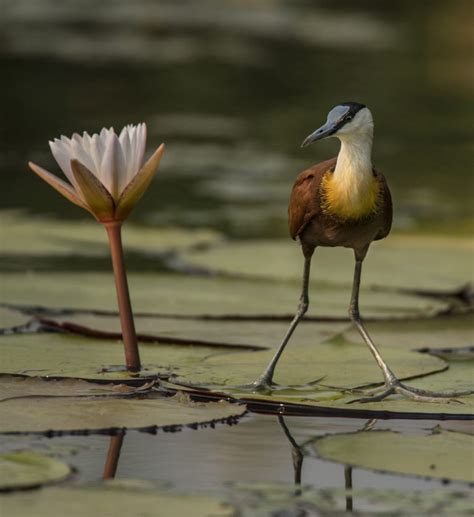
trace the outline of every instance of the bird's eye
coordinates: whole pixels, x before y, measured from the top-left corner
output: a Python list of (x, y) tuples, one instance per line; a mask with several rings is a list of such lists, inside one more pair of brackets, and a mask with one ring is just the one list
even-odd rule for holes
[(349, 114), (346, 118), (347, 122), (348, 121), (352, 120), (353, 117), (350, 115)]

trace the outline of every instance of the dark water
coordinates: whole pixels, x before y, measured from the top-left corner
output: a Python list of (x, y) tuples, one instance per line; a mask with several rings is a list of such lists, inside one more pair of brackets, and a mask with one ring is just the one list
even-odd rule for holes
[(4, 2), (3, 33), (0, 44), (3, 133), (0, 154), (2, 206), (77, 218), (84, 215), (26, 171), (29, 158), (57, 171), (46, 142), (59, 135), (146, 120), (149, 127), (149, 150), (164, 140), (168, 147), (159, 175), (134, 215), (135, 220), (154, 225), (211, 226), (233, 236), (248, 237), (286, 235), (286, 201), (294, 177), (303, 167), (337, 153), (337, 142), (328, 140), (301, 151), (298, 146), (306, 135), (321, 124), (330, 106), (349, 99), (366, 103), (374, 112), (376, 127), (374, 162), (388, 177), (395, 196), (397, 228), (442, 231), (467, 231), (471, 215), (472, 173), (473, 69), (471, 59), (470, 1), (402, 1), (285, 1), (281, 2), (223, 1), (90, 1), (12, 0)]

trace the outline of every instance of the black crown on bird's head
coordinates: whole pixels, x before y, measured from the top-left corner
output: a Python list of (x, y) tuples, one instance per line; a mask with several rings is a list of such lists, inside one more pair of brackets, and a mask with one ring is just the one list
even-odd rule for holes
[(341, 106), (345, 106), (349, 108), (349, 110), (348, 114), (352, 116), (352, 117), (359, 111), (367, 106), (361, 103), (349, 101), (350, 102), (344, 102), (339, 105)]

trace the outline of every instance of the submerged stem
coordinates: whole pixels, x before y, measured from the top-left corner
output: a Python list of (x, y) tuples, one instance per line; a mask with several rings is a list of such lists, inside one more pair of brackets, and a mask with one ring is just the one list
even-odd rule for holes
[(126, 366), (129, 371), (139, 371), (141, 367), (137, 339), (136, 335), (132, 310), (124, 261), (121, 237), (121, 222), (115, 221), (114, 222), (104, 223), (108, 236), (116, 288), (119, 311), (125, 354)]

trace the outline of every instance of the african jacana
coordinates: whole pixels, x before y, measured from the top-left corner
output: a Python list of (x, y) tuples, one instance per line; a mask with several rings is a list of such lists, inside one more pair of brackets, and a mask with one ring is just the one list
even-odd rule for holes
[(442, 393), (420, 390), (401, 383), (384, 360), (363, 324), (359, 312), (359, 292), (362, 263), (372, 242), (386, 237), (390, 232), (392, 221), (392, 203), (390, 191), (384, 176), (373, 168), (371, 157), (374, 124), (371, 112), (365, 105), (354, 102), (346, 102), (335, 107), (329, 112), (326, 123), (307, 137), (301, 147), (328, 137), (336, 137), (342, 143), (337, 157), (317, 164), (299, 174), (293, 187), (288, 208), (289, 228), (292, 238), (300, 241), (304, 257), (303, 285), (297, 312), (276, 353), (264, 372), (253, 384), (255, 390), (271, 390), (275, 367), (294, 330), (308, 309), (309, 303), (308, 291), (311, 259), (317, 246), (341, 246), (354, 249), (355, 267), (349, 314), (382, 371), (385, 383), (379, 395), (358, 399), (358, 402), (379, 401), (391, 394), (397, 393), (416, 400), (431, 401), (469, 394), (473, 391)]

